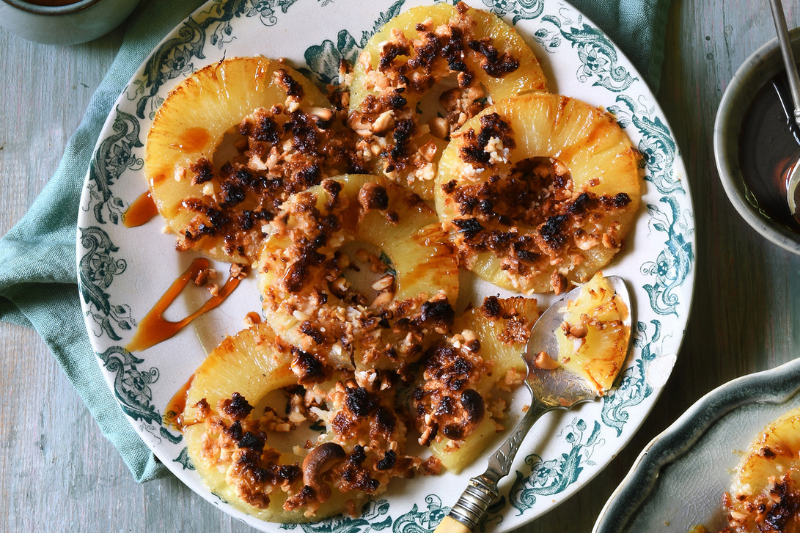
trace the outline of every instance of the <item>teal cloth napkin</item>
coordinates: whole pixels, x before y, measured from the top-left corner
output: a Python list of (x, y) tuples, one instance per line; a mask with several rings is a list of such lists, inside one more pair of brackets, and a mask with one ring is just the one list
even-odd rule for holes
[[(53, 177), (21, 221), (0, 240), (0, 320), (35, 328), (42, 336), (98, 423), (103, 433), (117, 448), (137, 481), (142, 482), (162, 476), (168, 471), (154, 456), (131, 427), (103, 378), (85, 328), (79, 298), (76, 263), (76, 229), (80, 195), (90, 159), (100, 131), (116, 99), (140, 64), (167, 33), (201, 4), (203, 0), (151, 0), (142, 4), (130, 20), (123, 44), (107, 75), (95, 93), (77, 131), (68, 143), (63, 157)], [(670, 0), (572, 0), (573, 4), (602, 28), (628, 55), (653, 88), (657, 88), (663, 59), (664, 36)], [(473, 0), (471, 4), (480, 7), (479, 2)]]

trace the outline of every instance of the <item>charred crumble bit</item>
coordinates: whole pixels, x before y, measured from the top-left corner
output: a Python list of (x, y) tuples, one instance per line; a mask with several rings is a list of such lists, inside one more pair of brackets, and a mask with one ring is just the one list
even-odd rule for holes
[(346, 387), (346, 398), (345, 402), (348, 410), (357, 417), (366, 417), (373, 413), (379, 406), (379, 400), (377, 396), (369, 392), (366, 388), (360, 387)]
[(408, 143), (415, 129), (414, 121), (410, 119), (403, 119), (398, 121), (397, 121), (393, 135), (393, 137), (395, 144), (391, 151), (391, 157), (390, 164), (394, 163), (396, 166), (404, 157), (408, 156)]
[(238, 448), (248, 448), (259, 452), (263, 450), (265, 443), (265, 439), (260, 436), (255, 434), (251, 432), (246, 432), (237, 443)]
[(288, 498), (284, 504), (283, 508), (288, 511), (291, 511), (298, 508), (307, 508), (312, 503), (316, 502), (317, 498), (314, 489), (307, 485), (304, 485), (300, 491)]
[(311, 116), (298, 109), (292, 112), (289, 120), (284, 125), (284, 131), (290, 131), (293, 136), (293, 147), (302, 153), (308, 155), (320, 156), (318, 148), (321, 139), (317, 131), (316, 123)]
[(247, 417), (254, 408), (248, 403), (246, 399), (237, 392), (233, 392), (231, 399), (222, 400), (220, 410), (227, 416), (233, 420), (241, 420)]
[(377, 462), (375, 468), (380, 471), (385, 470), (391, 470), (394, 466), (396, 462), (396, 453), (392, 450), (387, 450), (381, 460)]
[(293, 358), (291, 366), (295, 374), (299, 376), (298, 381), (301, 385), (305, 385), (324, 381), (327, 377), (328, 373), (324, 364), (311, 354), (296, 347), (292, 347), (292, 354)]
[(364, 211), (368, 212), (372, 210), (384, 210), (388, 209), (389, 203), (389, 198), (386, 188), (376, 183), (370, 182), (364, 184), (361, 188), (358, 194), (358, 200)]
[(344, 462), (334, 468), (335, 473), (339, 475), (342, 481), (341, 491), (346, 492), (350, 490), (358, 490), (370, 494), (374, 493), (380, 486), (380, 482), (369, 475), (369, 471), (362, 466), (367, 457), (363, 446), (356, 444), (352, 452)]
[(448, 195), (453, 193), (456, 189), (457, 183), (455, 179), (453, 179), (446, 183), (441, 186), (443, 192)]
[(196, 185), (205, 183), (213, 179), (213, 164), (206, 158), (201, 158), (190, 166), (190, 170), (195, 174), (191, 180), (192, 185)]
[(477, 218), (470, 218), (466, 219), (457, 219), (453, 220), (453, 224), (459, 228), (460, 232), (464, 234), (465, 239), (470, 240), (486, 229), (479, 221)]
[(230, 426), (224, 429), (224, 433), (230, 437), (233, 441), (239, 442), (243, 436), (243, 432), (241, 423), (238, 419)]
[(483, 165), (489, 164), (491, 157), (490, 153), (485, 151), (486, 147), (492, 138), (496, 138), (500, 140), (505, 148), (514, 148), (516, 144), (512, 135), (513, 133), (508, 123), (501, 119), (498, 113), (490, 113), (480, 117), (481, 129), (477, 135), (473, 129), (468, 130), (464, 135), (465, 141), (460, 150), (461, 159), (467, 163)]
[(304, 91), (302, 85), (291, 77), (287, 71), (280, 68), (277, 72), (277, 77), (278, 81), (284, 89), (289, 97), (291, 97), (298, 101), (304, 97)]
[(492, 77), (499, 78), (506, 74), (514, 71), (519, 68), (519, 61), (506, 52), (500, 55), (495, 47), (490, 42), (488, 37), (483, 39), (470, 41), (469, 46), (471, 49), (479, 53), (485, 57), (481, 62), (481, 68)]
[(780, 532), (787, 531), (787, 525), (789, 521), (796, 517), (800, 508), (800, 495), (797, 491), (790, 490), (789, 485), (793, 483), (788, 472), (780, 483), (775, 483), (774, 487), (770, 490), (770, 495), (775, 503), (769, 510), (764, 518), (763, 524), (767, 526), (766, 530), (759, 524), (759, 530)]
[(394, 59), (398, 56), (409, 56), (411, 52), (410, 46), (391, 41), (386, 43), (383, 47), (378, 68), (382, 72), (388, 71), (392, 66)]
[(412, 324), (416, 325), (420, 325), (424, 324), (428, 325), (450, 327), (454, 324), (455, 314), (453, 307), (446, 299), (432, 301), (427, 301), (422, 304), (419, 318), (412, 320)]
[(564, 230), (564, 226), (569, 218), (567, 215), (559, 215), (557, 216), (549, 217), (545, 223), (539, 228), (539, 233), (547, 245), (554, 249), (560, 249), (566, 242), (568, 236)]
[(455, 440), (463, 439), (474, 431), (483, 419), (485, 412), (484, 398), (470, 386), (477, 382), (488, 369), (482, 358), (466, 348), (459, 350), (445, 342), (428, 351), (422, 363), (425, 382), (422, 388), (416, 389), (413, 394), (414, 403), (416, 408), (416, 427), (422, 434), (419, 444), (428, 445), (440, 429), (445, 437)]
[(322, 345), (325, 341), (325, 337), (321, 331), (316, 327), (310, 321), (306, 320), (301, 323), (299, 327), (301, 333), (309, 337), (318, 345)]
[(501, 314), (502, 310), (499, 300), (496, 296), (490, 296), (485, 298), (483, 303), (481, 307), (481, 311), (484, 316), (488, 319), (495, 320), (501, 318)]
[(278, 125), (271, 116), (264, 115), (259, 116), (259, 122), (254, 126), (250, 134), (255, 140), (262, 142), (267, 142), (276, 145), (280, 142), (281, 137)]
[(394, 413), (389, 409), (383, 406), (379, 406), (375, 413), (375, 426), (377, 431), (387, 436), (387, 438), (393, 433), (396, 427), (397, 419)]

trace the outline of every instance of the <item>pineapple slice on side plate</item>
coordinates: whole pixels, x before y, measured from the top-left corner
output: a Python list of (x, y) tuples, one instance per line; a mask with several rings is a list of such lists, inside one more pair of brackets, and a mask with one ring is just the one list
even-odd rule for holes
[[(320, 185), (292, 197), (276, 217), (259, 254), (258, 283), (263, 299), (264, 315), (275, 331), (293, 345), (308, 352), (339, 368), (354, 369), (393, 368), (418, 359), (426, 345), (451, 325), (458, 291), (458, 271), (457, 260), (433, 210), (418, 197), (394, 184), (366, 175), (348, 175), (325, 181)], [(341, 248), (349, 242), (370, 244), (385, 256), (374, 281), (365, 291), (356, 290), (344, 274), (352, 272), (350, 258)]]
[(629, 311), (623, 300), (617, 295), (609, 282), (598, 272), (587, 284), (583, 285), (577, 300), (568, 302), (562, 327), (555, 332), (559, 348), (558, 362), (565, 370), (583, 377), (601, 396), (610, 389), (625, 360), (629, 343), (630, 329), (624, 322), (629, 318)]
[[(486, 368), (479, 368), (476, 377), (467, 372), (462, 373), (464, 362), (454, 361), (452, 380), (465, 380), (460, 390), (472, 389), (480, 394), (484, 408), (482, 420), (475, 425), (470, 433), (462, 437), (448, 438), (445, 431), (439, 431), (429, 445), (432, 455), (437, 458), (448, 471), (457, 474), (472, 463), (484, 450), (497, 433), (503, 430), (503, 420), (507, 406), (505, 392), (511, 392), (523, 382), (527, 374), (527, 369), (522, 357), (530, 331), (539, 316), (536, 299), (517, 297), (504, 299), (493, 297), (487, 297), (480, 308), (470, 308), (456, 320), (453, 329), (456, 334), (452, 339), (469, 351), (474, 347), (478, 348), (473, 357), (481, 358)], [(439, 428), (445, 425), (444, 419), (426, 411), (418, 422), (426, 421), (424, 414), (430, 415), (428, 425), (435, 422)], [(423, 389), (432, 389), (431, 385), (426, 386), (430, 376), (422, 375), (419, 387)], [(449, 399), (447, 405), (459, 403)], [(438, 413), (441, 409), (429, 410)]]
[(530, 292), (562, 291), (569, 281), (585, 282), (620, 251), (623, 240), (635, 221), (641, 196), (640, 156), (625, 133), (609, 114), (581, 101), (563, 96), (540, 93), (504, 100), (485, 110), (464, 125), (442, 155), (434, 189), (437, 213), (456, 244), (464, 266), (492, 283), (511, 290)]
[(269, 447), (266, 417), (254, 418), (254, 409), (268, 394), (280, 388), (297, 384), (297, 378), (291, 369), (292, 354), (265, 323), (225, 339), (197, 369), (186, 395), (186, 407), (179, 419), (192, 463), (202, 480), (212, 493), (238, 510), (263, 520), (286, 523), (304, 522), (343, 512), (350, 505), (357, 505), (364, 497), (362, 493), (344, 494), (335, 490), (313, 517), (306, 517), (302, 509), (286, 511), (282, 508), (289, 492), (297, 492), (303, 487), (302, 472), (298, 462), (304, 459), (292, 453), (280, 453)]
[(800, 532), (800, 455), (800, 408), (790, 411), (768, 424), (750, 445), (738, 465), (729, 494), (725, 495), (724, 502), (728, 512), (728, 521), (732, 531), (741, 533), (754, 531), (775, 532)]
[[(536, 56), (514, 29), (492, 13), (471, 8), (462, 2), (455, 6), (443, 3), (409, 9), (391, 20), (368, 41), (354, 68), (350, 90), (350, 126), (364, 137), (363, 145), (380, 150), (381, 156), (371, 160), (373, 171), (409, 187), (426, 199), (431, 199), (436, 166), (449, 134), (484, 107), (488, 98), (496, 101), (530, 91), (546, 91), (546, 80)], [(430, 124), (420, 124), (421, 118)], [(433, 111), (434, 106), (443, 118)], [(445, 83), (452, 77), (452, 84)]]
[[(195, 72), (171, 91), (159, 109), (148, 134), (144, 169), (153, 198), (170, 231), (178, 237), (178, 249), (193, 249), (217, 260), (250, 264), (261, 235), (261, 227), (276, 208), (269, 200), (274, 194), (275, 176), (265, 174), (268, 167), (279, 174), (284, 154), (277, 147), (286, 139), (292, 139), (293, 129), (314, 128), (318, 114), (329, 120), (332, 114), (328, 100), (313, 83), (287, 65), (261, 57), (228, 58)], [(226, 137), (238, 133), (239, 150), (227, 149), (226, 156), (232, 151), (239, 161), (214, 157)], [(285, 161), (287, 167), (300, 168), (298, 162)], [(285, 183), (280, 183), (279, 193), (289, 186)], [(292, 176), (282, 175), (284, 182), (290, 181)]]

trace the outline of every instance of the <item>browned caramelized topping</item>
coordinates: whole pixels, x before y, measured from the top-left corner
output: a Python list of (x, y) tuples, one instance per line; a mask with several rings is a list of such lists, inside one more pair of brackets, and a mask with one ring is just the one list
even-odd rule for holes
[(726, 506), (729, 510), (728, 519), (730, 526), (725, 531), (735, 532), (756, 531), (767, 533), (789, 533), (795, 531), (800, 520), (800, 494), (792, 477), (792, 472), (787, 472), (783, 477), (774, 481), (769, 488), (767, 493), (763, 493), (751, 496), (740, 494), (738, 498), (731, 498), (726, 494)]
[[(367, 182), (345, 194), (340, 183), (334, 180), (325, 180), (320, 188), (296, 194), (284, 206), (284, 211), (272, 221), (270, 239), (260, 257), (259, 269), (276, 281), (262, 288), (265, 309), (297, 320), (297, 336), (289, 340), (301, 350), (310, 354), (323, 354), (339, 363), (338, 367), (375, 368), (394, 368), (417, 360), (438, 335), (447, 334), (454, 321), (454, 311), (445, 293), (421, 293), (399, 300), (395, 298), (396, 273), (388, 271), (387, 263), (361, 249), (355, 256), (369, 263), (371, 271), (383, 275), (370, 285), (377, 295), (371, 297), (355, 289), (344, 276), (346, 270), (357, 268), (339, 248), (352, 237), (366, 215), (374, 209), (394, 215), (394, 223), (400, 220), (394, 209), (425, 212), (429, 209), (417, 194), (409, 194), (395, 184)], [(314, 357), (296, 358), (293, 367), (299, 377), (316, 370), (304, 368), (304, 363), (314, 364)], [(310, 375), (306, 379), (318, 379)]]
[(228, 417), (235, 421), (241, 420), (247, 417), (253, 409), (246, 399), (238, 393), (234, 392), (231, 399), (222, 400), (220, 406), (220, 410)]
[(423, 372), (424, 384), (413, 392), (413, 396), (416, 412), (416, 425), (421, 434), (420, 444), (428, 446), (439, 433), (452, 440), (462, 440), (473, 432), (483, 419), (486, 407), (482, 395), (473, 388), (491, 368), (477, 352), (461, 343), (458, 348), (448, 343), (441, 343), (427, 353), (423, 361)]
[[(442, 190), (451, 200), (459, 215), (451, 221), (461, 259), (468, 264), (476, 254), (488, 252), (502, 259), (500, 267), (512, 276), (533, 276), (555, 264), (561, 263), (572, 254), (597, 246), (618, 248), (620, 244), (615, 238), (617, 228), (612, 223), (607, 230), (597, 230), (598, 223), (624, 209), (632, 201), (624, 192), (613, 196), (601, 196), (585, 190), (575, 190), (571, 177), (565, 168), (555, 160), (539, 158), (520, 161), (502, 176), (493, 174), (496, 162), (505, 161), (501, 151), (514, 146), (513, 135), (501, 119), (488, 119), (496, 114), (481, 117), (482, 129), (477, 133), (471, 129), (464, 133), (465, 144), (461, 149), (461, 158), (469, 168), (483, 167), (489, 178), (454, 180), (442, 186)], [(556, 270), (549, 276), (553, 289), (561, 292), (566, 289), (566, 279)]]
[(475, 39), (473, 34), (476, 23), (467, 13), (463, 3), (457, 7), (457, 15), (450, 22), (435, 27), (430, 19), (416, 25), (416, 36), (407, 35), (398, 30), (393, 30), (390, 39), (382, 45), (377, 69), (372, 70), (370, 58), (363, 57), (358, 60), (365, 66), (365, 88), (372, 92), (362, 100), (358, 109), (350, 114), (348, 124), (364, 139), (356, 146), (363, 151), (371, 151), (378, 156), (372, 165), (392, 179), (399, 179), (400, 172), (409, 182), (431, 180), (436, 172), (431, 162), (436, 151), (435, 144), (426, 143), (416, 123), (418, 113), (408, 105), (407, 94), (415, 101), (447, 76), (455, 75), (459, 86), (442, 94), (440, 100), (448, 115), (442, 121), (448, 127), (445, 131), (440, 124), (431, 132), (439, 138), (444, 138), (485, 107), (485, 95), (474, 73), (469, 70), (468, 63), (477, 64), (490, 76), (498, 78), (519, 68), (519, 60), (515, 58), (512, 50), (499, 50), (491, 38)]
[[(239, 157), (221, 164), (217, 170), (209, 159), (203, 158), (190, 165), (192, 185), (203, 185), (203, 195), (184, 199), (181, 208), (197, 214), (178, 237), (178, 250), (188, 249), (204, 237), (220, 238), (224, 252), (230, 256), (238, 255), (252, 260), (265, 234), (261, 228), (273, 219), (275, 212), (289, 196), (319, 184), (326, 178), (349, 172), (364, 172), (366, 168), (355, 147), (356, 136), (344, 123), (345, 112), (334, 115), (331, 110), (318, 108), (290, 110), (292, 106), (276, 105), (269, 109), (257, 109), (240, 123), (236, 131), (243, 139), (238, 143)], [(276, 77), (292, 99), (301, 102), (303, 95), (302, 86), (281, 69)]]

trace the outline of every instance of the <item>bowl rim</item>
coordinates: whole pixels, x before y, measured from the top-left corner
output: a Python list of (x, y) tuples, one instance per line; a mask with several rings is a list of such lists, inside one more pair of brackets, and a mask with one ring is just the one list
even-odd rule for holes
[(783, 404), (800, 393), (800, 359), (795, 359), (772, 369), (741, 376), (717, 387), (700, 398), (667, 428), (651, 440), (642, 450), (629, 471), (604, 505), (593, 528), (591, 533), (606, 533), (623, 531), (630, 525), (631, 521), (654, 491), (662, 469), (677, 461), (692, 449), (720, 419), (736, 410), (756, 403)]
[(35, 15), (50, 16), (64, 15), (74, 13), (88, 8), (103, 1), (104, 0), (78, 0), (77, 2), (60, 6), (46, 6), (33, 4), (23, 0), (0, 0), (12, 7)]
[[(730, 144), (726, 143), (731, 131), (736, 130), (737, 139), (741, 119), (743, 115), (736, 102), (751, 90), (754, 95), (766, 79), (756, 86), (755, 82), (763, 71), (758, 68), (763, 67), (775, 57), (780, 57), (779, 45), (776, 37), (763, 45), (747, 58), (737, 70), (724, 92), (717, 111), (713, 134), (713, 148), (718, 174), (728, 199), (739, 214), (754, 230), (771, 242), (790, 252), (800, 255), (800, 236), (763, 215), (745, 197), (740, 188), (745, 186), (737, 158), (732, 156), (727, 148)], [(800, 27), (790, 31), (790, 37), (795, 53), (800, 53)], [(770, 75), (778, 72), (783, 66), (779, 59), (777, 68)]]

